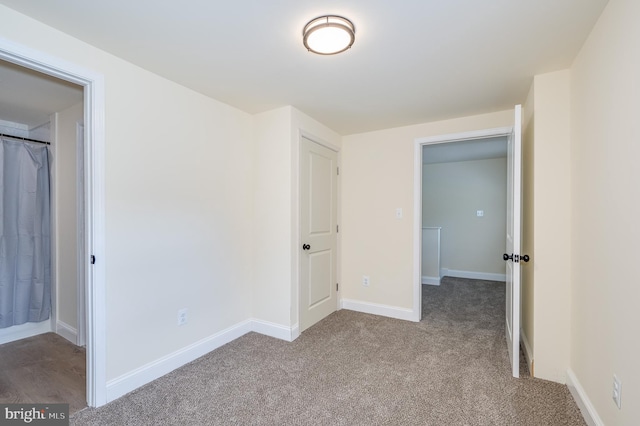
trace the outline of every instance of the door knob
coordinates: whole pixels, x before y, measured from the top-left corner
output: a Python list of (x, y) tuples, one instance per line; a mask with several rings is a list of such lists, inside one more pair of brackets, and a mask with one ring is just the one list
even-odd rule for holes
[(302, 248), (304, 249), (302, 250), (308, 250), (310, 249), (310, 245), (308, 244), (303, 244)]
[(514, 254), (509, 255), (505, 253), (504, 255), (503, 253), (503, 260), (508, 261), (506, 260), (511, 260), (517, 263), (517, 262), (521, 261), (525, 262), (529, 262), (530, 258), (529, 255), (521, 255), (523, 256), (517, 255), (512, 255)]

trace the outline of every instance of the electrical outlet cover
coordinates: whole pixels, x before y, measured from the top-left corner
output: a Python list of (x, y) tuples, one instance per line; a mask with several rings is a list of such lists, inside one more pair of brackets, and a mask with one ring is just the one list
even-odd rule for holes
[(621, 383), (619, 379), (614, 374), (613, 379), (613, 387), (612, 398), (616, 404), (619, 410), (620, 408), (621, 410)]

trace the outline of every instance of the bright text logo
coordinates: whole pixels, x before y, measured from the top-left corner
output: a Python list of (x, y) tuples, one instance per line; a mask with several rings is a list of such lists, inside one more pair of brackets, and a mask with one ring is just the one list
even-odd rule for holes
[(27, 425), (50, 426), (69, 426), (69, 404), (0, 404), (0, 425)]

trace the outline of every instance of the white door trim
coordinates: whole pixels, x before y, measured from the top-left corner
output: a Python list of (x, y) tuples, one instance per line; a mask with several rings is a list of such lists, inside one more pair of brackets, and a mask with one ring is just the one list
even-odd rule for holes
[(77, 122), (76, 125), (76, 202), (77, 252), (77, 326), (76, 346), (85, 346), (86, 342), (86, 285), (85, 281), (87, 253), (85, 249), (85, 222), (84, 224), (85, 210), (84, 165), (84, 137), (85, 129), (83, 123)]
[(502, 127), (489, 129), (417, 138), (414, 142), (414, 200), (413, 263), (414, 267), (413, 274), (413, 310), (412, 321), (419, 322), (422, 317), (422, 286), (421, 263), (422, 252), (421, 248), (422, 220), (422, 148), (426, 145), (446, 143), (467, 140), (482, 139), (486, 138), (506, 136), (510, 134), (513, 128), (511, 127)]
[(104, 75), (45, 53), (0, 37), (0, 59), (80, 85), (84, 87), (85, 155), (85, 220), (86, 226), (85, 245), (87, 253), (85, 261), (89, 261), (89, 255), (94, 255), (97, 260), (94, 266), (86, 269), (87, 297), (86, 313), (87, 317), (87, 402), (89, 406), (100, 406), (106, 404), (106, 310), (105, 295), (106, 291), (105, 270), (105, 178), (104, 155), (105, 136), (104, 125), (105, 98)]

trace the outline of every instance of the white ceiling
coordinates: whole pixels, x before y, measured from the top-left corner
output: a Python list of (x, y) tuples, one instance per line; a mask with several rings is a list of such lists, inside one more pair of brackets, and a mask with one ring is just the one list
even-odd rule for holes
[[(292, 105), (344, 135), (360, 132), (507, 109), (525, 100), (533, 75), (568, 68), (608, 0), (325, 0), (321, 1), (279, 0), (190, 0), (182, 3), (172, 0), (120, 0), (98, 1), (60, 0), (0, 0), (3, 4), (156, 73), (249, 113), (256, 113), (286, 105)], [(326, 57), (312, 54), (303, 49), (301, 31), (306, 22), (322, 14), (336, 14), (348, 17), (356, 24), (356, 40), (352, 49), (339, 55)]]
[(452, 162), (478, 160), (500, 158), (506, 158), (507, 154), (507, 136), (497, 137), (437, 144), (423, 146), (423, 164), (447, 163)]
[(32, 128), (49, 121), (49, 117), (52, 113), (61, 111), (83, 100), (83, 90), (80, 86), (0, 60), (0, 120), (8, 121), (27, 125)]

